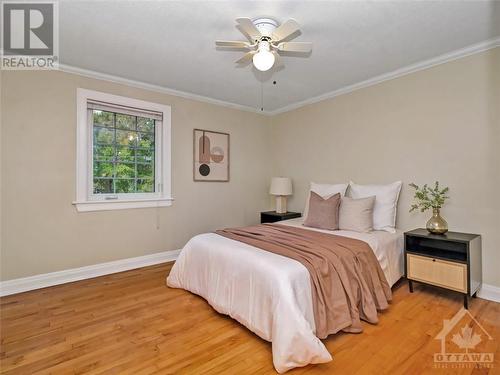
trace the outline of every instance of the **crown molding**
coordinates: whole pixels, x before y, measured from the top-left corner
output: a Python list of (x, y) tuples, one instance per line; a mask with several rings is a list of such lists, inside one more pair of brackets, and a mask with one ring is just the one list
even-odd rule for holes
[(342, 88), (314, 97), (279, 108), (271, 111), (267, 111), (267, 115), (275, 115), (291, 111), (307, 105), (312, 104), (341, 95), (397, 78), (416, 72), (459, 59), (495, 48), (500, 46), (500, 37), (485, 41), (457, 50), (426, 60), (400, 68), (395, 70)]
[(106, 81), (125, 85), (151, 91), (179, 97), (215, 105), (226, 107), (233, 109), (256, 113), (262, 114), (266, 114), (266, 113), (257, 108), (251, 107), (230, 102), (212, 98), (196, 94), (173, 89), (140, 81), (129, 79), (119, 76), (108, 74), (60, 63), (58, 70), (64, 72)]
[(394, 70), (351, 85), (346, 86), (336, 90), (282, 107), (272, 110), (267, 110), (261, 111), (260, 109), (191, 93), (173, 89), (140, 81), (133, 80), (118, 76), (80, 68), (65, 64), (59, 64), (59, 70), (65, 72), (101, 80), (122, 84), (129, 86), (179, 97), (239, 110), (271, 116), (287, 112), (328, 99), (397, 78), (416, 72), (482, 52), (495, 48), (500, 47), (500, 37), (488, 40), (429, 59)]

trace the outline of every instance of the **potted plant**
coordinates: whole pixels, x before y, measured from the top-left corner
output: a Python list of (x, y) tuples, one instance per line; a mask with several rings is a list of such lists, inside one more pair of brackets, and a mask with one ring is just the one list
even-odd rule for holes
[(427, 221), (426, 228), (430, 233), (439, 234), (445, 234), (448, 230), (448, 224), (440, 215), (440, 209), (448, 198), (447, 194), (450, 188), (446, 187), (441, 189), (437, 180), (432, 188), (425, 184), (420, 188), (417, 184), (411, 183), (408, 185), (415, 189), (415, 193), (414, 197), (415, 203), (412, 204), (409, 211), (420, 210), (422, 213), (431, 208), (433, 209), (433, 216)]

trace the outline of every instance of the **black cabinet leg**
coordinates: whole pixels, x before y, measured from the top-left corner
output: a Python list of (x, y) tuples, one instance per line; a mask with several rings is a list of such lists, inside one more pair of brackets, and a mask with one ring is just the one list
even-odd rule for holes
[(464, 294), (464, 308), (468, 310), (469, 306), (469, 305), (468, 295), (467, 294)]
[(413, 284), (412, 280), (408, 280), (409, 289), (410, 293), (413, 293)]

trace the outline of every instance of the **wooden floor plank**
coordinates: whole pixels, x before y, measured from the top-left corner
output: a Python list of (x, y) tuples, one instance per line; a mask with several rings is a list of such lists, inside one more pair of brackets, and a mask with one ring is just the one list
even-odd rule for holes
[[(0, 373), (5, 374), (241, 374), (276, 374), (272, 362), (271, 345), (228, 317), (218, 314), (201, 298), (183, 290), (166, 288), (165, 278), (171, 267), (171, 263), (149, 267), (0, 298)], [(494, 368), (472, 368), (434, 369), (433, 355), (441, 348), (435, 337), (442, 328), (443, 319), (449, 319), (461, 308), (462, 298), (454, 293), (418, 285), (411, 295), (403, 282), (393, 288), (393, 300), (389, 309), (381, 314), (379, 323), (375, 325), (363, 323), (364, 332), (360, 334), (337, 334), (323, 341), (335, 359), (326, 364), (308, 366), (292, 370), (289, 374), (448, 374), (500, 374), (500, 304), (479, 299), (472, 300), (470, 310), (495, 340), (485, 343), (487, 350), (495, 354)]]

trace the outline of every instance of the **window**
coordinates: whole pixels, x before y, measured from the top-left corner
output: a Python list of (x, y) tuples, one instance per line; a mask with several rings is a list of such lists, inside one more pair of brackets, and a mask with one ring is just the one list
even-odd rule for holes
[(86, 211), (166, 206), (171, 205), (170, 188), (170, 107), (153, 103), (82, 89), (78, 89), (77, 160), (77, 199), (74, 203), (79, 211)]
[(127, 114), (112, 111), (112, 109), (104, 109), (99, 104), (89, 103), (89, 114), (91, 118), (93, 130), (93, 194), (115, 197), (119, 194), (127, 194), (154, 193), (157, 186), (155, 182), (155, 130), (157, 121), (161, 121), (161, 117), (152, 118), (146, 117), (141, 113)]

